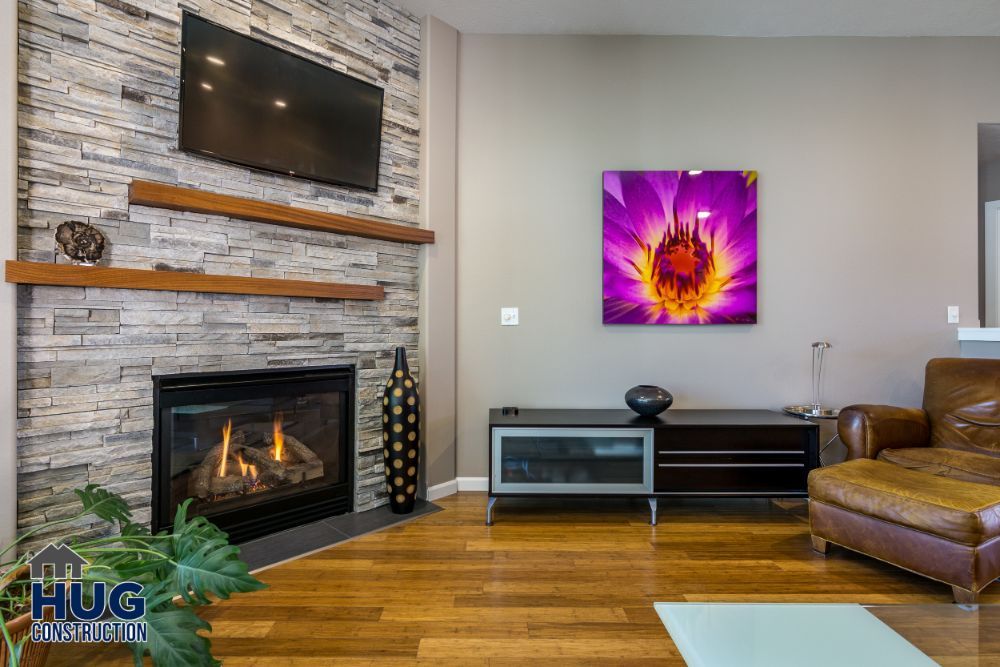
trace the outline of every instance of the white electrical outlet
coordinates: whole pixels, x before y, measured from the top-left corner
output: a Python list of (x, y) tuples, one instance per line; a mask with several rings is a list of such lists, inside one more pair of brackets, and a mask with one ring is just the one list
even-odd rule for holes
[(517, 307), (501, 307), (501, 317), (500, 324), (506, 326), (515, 326), (519, 324), (519, 313)]
[(950, 324), (958, 324), (960, 321), (959, 306), (949, 306), (947, 309), (947, 322)]

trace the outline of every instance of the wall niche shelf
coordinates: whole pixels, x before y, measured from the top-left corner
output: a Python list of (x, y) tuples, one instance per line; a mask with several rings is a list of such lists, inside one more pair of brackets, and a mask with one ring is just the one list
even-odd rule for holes
[(384, 288), (376, 285), (360, 285), (224, 275), (211, 275), (173, 271), (83, 266), (8, 260), (5, 265), (7, 283), (54, 286), (97, 287), (143, 290), (260, 295), (334, 299), (384, 300)]
[(431, 230), (332, 213), (312, 210), (274, 203), (135, 179), (129, 187), (129, 204), (222, 216), (297, 228), (350, 235), (381, 240), (419, 244), (429, 244), (434, 242), (434, 232)]

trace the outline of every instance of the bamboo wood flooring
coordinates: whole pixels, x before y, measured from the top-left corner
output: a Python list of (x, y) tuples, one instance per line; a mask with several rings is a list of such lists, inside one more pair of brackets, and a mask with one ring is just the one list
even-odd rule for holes
[[(811, 550), (805, 501), (721, 500), (660, 502), (660, 525), (651, 528), (645, 501), (499, 501), (494, 527), (483, 526), (485, 494), (464, 493), (437, 501), (445, 510), (264, 571), (259, 575), (271, 588), (208, 607), (201, 615), (213, 624), (213, 651), (229, 667), (310, 667), (324, 665), (517, 665), (521, 664), (626, 665), (684, 665), (652, 606), (656, 601), (740, 601), (771, 602), (950, 603), (950, 588), (836, 547), (826, 559)], [(997, 621), (988, 633), (981, 622), (963, 633), (943, 632), (910, 607), (899, 616), (909, 638), (946, 665), (998, 664), (987, 658), (959, 659), (986, 636), (1000, 638)], [(121, 650), (76, 647), (54, 650), (50, 666), (132, 664)], [(1000, 603), (1000, 584), (985, 594), (984, 603)]]

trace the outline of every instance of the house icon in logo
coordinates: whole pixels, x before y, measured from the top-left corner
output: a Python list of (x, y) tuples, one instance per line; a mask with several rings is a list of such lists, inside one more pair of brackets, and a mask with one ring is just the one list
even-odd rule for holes
[(59, 545), (49, 544), (28, 561), (31, 579), (44, 579), (46, 567), (51, 566), (53, 577), (58, 579), (66, 576), (67, 569), (70, 579), (82, 579), (82, 572), (83, 566), (88, 564), (88, 561), (79, 555), (72, 549), (65, 545)]

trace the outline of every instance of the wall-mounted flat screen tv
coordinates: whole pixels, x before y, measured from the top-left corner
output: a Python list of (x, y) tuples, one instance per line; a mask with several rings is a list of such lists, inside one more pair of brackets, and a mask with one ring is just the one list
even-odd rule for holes
[(229, 30), (186, 12), (183, 17), (180, 146), (182, 150), (247, 166), (308, 179), (377, 191), (384, 92), (381, 88)]

